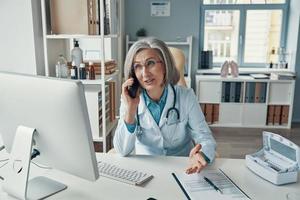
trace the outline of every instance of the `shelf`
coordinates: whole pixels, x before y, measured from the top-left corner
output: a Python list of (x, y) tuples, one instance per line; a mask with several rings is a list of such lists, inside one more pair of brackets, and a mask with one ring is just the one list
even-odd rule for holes
[[(178, 46), (182, 45), (183, 46), (191, 44), (187, 42), (164, 42), (168, 45), (178, 45)], [(128, 41), (128, 44), (133, 44), (137, 41)]]
[[(92, 35), (76, 34), (53, 34), (49, 35), (46, 35), (46, 38), (49, 39), (75, 39), (73, 38), (82, 39), (101, 39), (102, 36), (100, 35)], [(117, 34), (114, 34), (110, 35), (104, 35), (104, 38), (118, 38), (118, 35)]]
[[(261, 68), (249, 68), (239, 67), (239, 73), (242, 74), (256, 73), (260, 73), (269, 74), (273, 72), (288, 72), (295, 73), (289, 69), (279, 69)], [(220, 74), (221, 70), (221, 68), (219, 67), (215, 67), (211, 69), (199, 69), (197, 70), (197, 74)]]
[(240, 125), (234, 124), (221, 124), (218, 123), (214, 124), (210, 124), (209, 127), (230, 127), (230, 128), (234, 127), (251, 128), (259, 128), (278, 129), (278, 128), (281, 129), (287, 129), (291, 128), (287, 125), (265, 125), (261, 126), (257, 125), (246, 125), (238, 124)]
[[(108, 123), (106, 129), (107, 129), (106, 134), (107, 137), (108, 135), (117, 124), (118, 123), (118, 119), (116, 119), (112, 122)], [(96, 142), (103, 142), (103, 137), (93, 137), (93, 141)], [(103, 130), (99, 131), (102, 132), (102, 131)]]
[(113, 78), (119, 74), (119, 70), (116, 70), (115, 72), (109, 75), (105, 75), (105, 81), (103, 82), (102, 78), (101, 80), (101, 75), (96, 75), (96, 79), (94, 80), (79, 80), (85, 85), (100, 85)]

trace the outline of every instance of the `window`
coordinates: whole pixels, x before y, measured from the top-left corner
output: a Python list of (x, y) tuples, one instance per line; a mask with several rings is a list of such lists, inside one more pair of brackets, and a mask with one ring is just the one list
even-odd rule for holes
[(264, 67), (272, 61), (273, 63), (278, 61), (278, 50), (285, 47), (285, 26), (287, 18), (288, 2), (284, 0), (204, 0), (203, 2), (201, 15), (200, 50), (213, 50), (213, 58), (214, 66), (219, 66), (226, 60), (234, 60), (242, 67)]

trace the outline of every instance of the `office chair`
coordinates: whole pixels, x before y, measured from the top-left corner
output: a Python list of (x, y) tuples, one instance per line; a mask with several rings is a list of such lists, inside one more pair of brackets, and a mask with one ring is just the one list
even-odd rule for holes
[(178, 48), (173, 47), (169, 47), (169, 49), (174, 59), (176, 68), (179, 72), (180, 76), (180, 78), (177, 84), (183, 86), (187, 87), (186, 80), (185, 82), (184, 75), (185, 58), (185, 56), (182, 50)]

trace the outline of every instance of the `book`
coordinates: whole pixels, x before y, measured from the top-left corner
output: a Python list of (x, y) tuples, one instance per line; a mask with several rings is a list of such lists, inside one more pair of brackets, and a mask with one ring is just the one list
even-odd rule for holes
[(269, 79), (269, 76), (265, 74), (251, 74), (249, 75), (255, 79)]

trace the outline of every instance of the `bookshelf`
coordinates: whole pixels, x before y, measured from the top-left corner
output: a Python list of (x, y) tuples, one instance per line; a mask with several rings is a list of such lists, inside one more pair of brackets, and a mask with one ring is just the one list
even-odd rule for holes
[[(185, 55), (186, 60), (185, 63), (185, 68), (184, 72), (185, 76), (185, 80), (187, 84), (188, 87), (191, 87), (191, 74), (192, 56), (192, 48), (193, 38), (192, 36), (188, 36), (185, 41), (165, 41), (166, 44), (170, 46), (182, 49)], [(127, 53), (130, 47), (135, 41), (131, 40), (130, 41), (129, 35), (126, 35), (126, 53)]]
[[(117, 69), (113, 74), (105, 75), (105, 68), (101, 67), (101, 73), (97, 75), (95, 80), (80, 80), (84, 86), (85, 94), (90, 122), (92, 131), (93, 140), (98, 147), (101, 142), (103, 148), (103, 152), (107, 152), (109, 148), (108, 144), (111, 143), (106, 139), (111, 138), (111, 133), (117, 124), (116, 113), (119, 106), (120, 93), (121, 75), (118, 68), (122, 62), (121, 57), (122, 51), (119, 50), (122, 43), (121, 30), (122, 22), (119, 17), (122, 10), (122, 2), (119, 0), (97, 0), (99, 1), (89, 0), (84, 1), (60, 0), (53, 1), (60, 5), (66, 4), (77, 7), (84, 13), (78, 17), (87, 18), (81, 25), (80, 30), (89, 31), (85, 33), (73, 31), (67, 32), (57, 33), (51, 25), (52, 21), (51, 14), (51, 0), (42, 0), (41, 5), (43, 34), (45, 69), (46, 76), (55, 77), (55, 65), (60, 54), (64, 55), (68, 61), (71, 61), (70, 51), (73, 47), (73, 39), (79, 40), (79, 43), (86, 45), (79, 47), (83, 49), (83, 54), (91, 49), (97, 54), (97, 60), (87, 56), (87, 60), (83, 55), (84, 61), (94, 60), (98, 62), (105, 67), (105, 61), (112, 59), (117, 60)], [(92, 26), (90, 10), (89, 3), (93, 3), (95, 7), (94, 25)], [(62, 19), (58, 17), (56, 23), (63, 27), (64, 25), (58, 20)], [(65, 12), (68, 12), (68, 9), (56, 8)], [(107, 18), (107, 8), (109, 8), (109, 18)], [(59, 13), (56, 15), (61, 16), (66, 13)], [(78, 26), (77, 22), (71, 26)], [(64, 18), (61, 22), (66, 22)], [(89, 4), (83, 7), (82, 5)], [(75, 14), (70, 12), (70, 15)], [(109, 26), (109, 31), (107, 31)], [(93, 45), (88, 45), (90, 43)]]
[(246, 75), (235, 78), (225, 78), (215, 75), (196, 75), (196, 92), (199, 103), (209, 125), (213, 127), (232, 127), (267, 128), (282, 128), (291, 129), (291, 123), (295, 84), (295, 80), (282, 80), (260, 79), (254, 79), (253, 77)]

